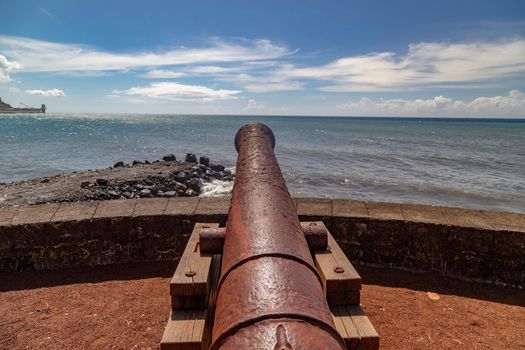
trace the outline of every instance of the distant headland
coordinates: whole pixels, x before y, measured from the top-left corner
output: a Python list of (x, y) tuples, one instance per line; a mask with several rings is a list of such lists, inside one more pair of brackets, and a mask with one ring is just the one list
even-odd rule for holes
[(46, 109), (46, 108), (45, 104), (42, 104), (40, 108), (25, 107), (23, 108), (15, 108), (10, 105), (10, 104), (3, 102), (0, 97), (0, 114), (4, 114), (23, 113), (45, 113)]

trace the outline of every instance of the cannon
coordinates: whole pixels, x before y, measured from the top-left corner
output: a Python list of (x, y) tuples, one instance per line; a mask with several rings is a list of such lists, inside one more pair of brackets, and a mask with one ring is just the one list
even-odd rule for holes
[[(274, 153), (275, 139), (273, 132), (264, 124), (246, 124), (235, 135), (235, 145), (238, 155), (235, 178), (226, 227), (221, 229), (217, 224), (201, 224), (191, 237), (172, 281), (172, 313), (161, 343), (161, 349), (207, 349), (214, 350), (247, 349), (291, 350), (314, 349), (339, 350), (348, 349), (361, 344), (361, 348), (378, 348), (378, 337), (368, 320), (358, 319), (364, 315), (359, 307), (360, 278), (328, 232), (323, 223), (301, 223)], [(196, 327), (203, 330), (196, 337), (196, 343), (181, 340), (191, 327), (192, 337)], [(193, 316), (181, 316), (180, 310), (194, 310)], [(357, 322), (367, 321), (359, 335)], [(357, 333), (352, 339), (350, 327)], [(206, 285), (198, 287), (198, 281)], [(186, 321), (195, 323), (182, 325)]]

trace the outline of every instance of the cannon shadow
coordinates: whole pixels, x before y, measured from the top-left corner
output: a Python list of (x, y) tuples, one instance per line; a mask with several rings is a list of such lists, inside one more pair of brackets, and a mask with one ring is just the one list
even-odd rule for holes
[[(177, 261), (160, 262), (149, 262), (118, 264), (103, 266), (73, 268), (69, 269), (37, 271), (29, 271), (13, 273), (0, 273), (0, 292), (25, 290), (75, 284), (94, 283), (116, 280), (136, 280), (155, 277), (170, 278), (177, 267)], [(396, 288), (403, 288), (417, 291), (434, 292), (443, 295), (453, 295), (511, 305), (525, 306), (525, 293), (521, 290), (514, 288), (475, 282), (468, 282), (428, 272), (424, 273), (416, 273), (387, 268), (356, 265), (356, 269), (360, 273), (364, 285), (372, 285)]]

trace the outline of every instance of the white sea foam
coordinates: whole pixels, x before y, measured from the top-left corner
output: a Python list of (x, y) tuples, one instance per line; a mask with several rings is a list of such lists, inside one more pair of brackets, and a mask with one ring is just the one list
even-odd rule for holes
[(231, 195), (231, 193), (233, 186), (233, 182), (231, 181), (214, 180), (211, 182), (207, 182), (203, 185), (201, 197), (218, 197)]

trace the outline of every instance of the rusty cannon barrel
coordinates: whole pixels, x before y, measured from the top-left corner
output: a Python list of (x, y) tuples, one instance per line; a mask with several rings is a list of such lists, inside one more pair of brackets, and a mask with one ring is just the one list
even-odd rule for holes
[(346, 349), (343, 340), (336, 330), (323, 292), (322, 285), (295, 209), (273, 151), (275, 139), (271, 130), (263, 124), (247, 124), (240, 129), (235, 138), (235, 145), (238, 152), (236, 175), (224, 240), (222, 264), (217, 297), (211, 349), (244, 349), (293, 350), (320, 349)]

